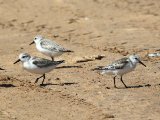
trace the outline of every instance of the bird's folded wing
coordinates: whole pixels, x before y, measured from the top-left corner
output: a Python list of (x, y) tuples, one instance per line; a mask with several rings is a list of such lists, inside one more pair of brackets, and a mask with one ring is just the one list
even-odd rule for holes
[(129, 59), (127, 58), (123, 58), (118, 60), (117, 60), (111, 64), (105, 67), (102, 68), (105, 70), (111, 70), (122, 69), (129, 63)]
[(129, 59), (126, 57), (121, 59), (114, 61), (116, 62), (113, 62), (111, 66), (113, 66), (110, 68), (117, 69), (122, 69), (129, 63)]
[(61, 52), (66, 51), (66, 49), (59, 45), (55, 42), (47, 39), (46, 39), (40, 43), (42, 47), (42, 48), (47, 49), (53, 51)]
[(53, 66), (56, 65), (54, 66), (58, 65), (58, 62), (54, 61), (52, 61), (42, 58), (35, 57), (34, 59), (33, 57), (33, 64), (40, 68), (49, 67), (49, 66)]

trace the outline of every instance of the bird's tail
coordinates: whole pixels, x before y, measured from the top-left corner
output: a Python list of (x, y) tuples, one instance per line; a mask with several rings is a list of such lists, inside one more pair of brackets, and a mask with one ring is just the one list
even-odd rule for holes
[(94, 70), (92, 71), (99, 70), (104, 70), (104, 66), (99, 66), (97, 67), (91, 70)]
[(65, 60), (59, 60), (61, 61), (56, 61), (56, 63), (57, 65), (63, 63), (65, 63)]
[(75, 51), (69, 50), (65, 50), (62, 52), (73, 52)]
[(98, 67), (91, 70), (96, 71), (94, 70), (98, 71), (100, 74), (104, 74), (107, 73), (106, 68), (105, 70), (104, 66), (98, 66)]

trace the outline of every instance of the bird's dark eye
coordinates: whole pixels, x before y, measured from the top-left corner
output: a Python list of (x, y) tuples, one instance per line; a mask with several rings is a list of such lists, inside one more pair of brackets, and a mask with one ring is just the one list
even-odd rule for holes
[(22, 56), (22, 58), (26, 58), (26, 56)]
[(37, 39), (36, 37), (35, 40)]

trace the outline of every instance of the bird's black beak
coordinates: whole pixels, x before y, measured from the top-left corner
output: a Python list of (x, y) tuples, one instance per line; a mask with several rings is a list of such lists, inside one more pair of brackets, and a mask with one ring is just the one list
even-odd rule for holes
[(146, 66), (142, 61), (138, 60), (140, 64), (141, 64), (146, 67)]
[(34, 44), (34, 43), (34, 41), (29, 44), (30, 45)]
[(17, 63), (20, 62), (20, 59), (18, 59), (18, 60), (13, 63), (15, 64)]

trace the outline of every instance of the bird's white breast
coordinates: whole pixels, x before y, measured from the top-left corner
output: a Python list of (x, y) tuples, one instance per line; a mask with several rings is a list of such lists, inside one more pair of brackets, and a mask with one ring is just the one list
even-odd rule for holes
[(47, 73), (51, 71), (56, 67), (54, 66), (44, 67), (42, 68), (38, 67), (31, 62), (33, 61), (27, 61), (29, 62), (24, 62), (23, 64), (23, 68), (29, 72), (37, 74), (42, 74)]

